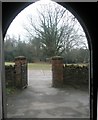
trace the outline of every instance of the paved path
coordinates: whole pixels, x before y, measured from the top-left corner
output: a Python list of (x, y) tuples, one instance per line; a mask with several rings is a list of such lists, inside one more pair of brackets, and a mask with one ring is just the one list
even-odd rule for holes
[(20, 92), (19, 92), (12, 96), (8, 97), (7, 102), (7, 117), (9, 118), (13, 117), (11, 118), (69, 118), (80, 117), (84, 118), (89, 117), (89, 96), (88, 92), (72, 88), (61, 89), (53, 88), (51, 86), (52, 82), (51, 71), (45, 70), (46, 71), (38, 70), (29, 70), (28, 74), (29, 78), (29, 84), (28, 88), (25, 89)]

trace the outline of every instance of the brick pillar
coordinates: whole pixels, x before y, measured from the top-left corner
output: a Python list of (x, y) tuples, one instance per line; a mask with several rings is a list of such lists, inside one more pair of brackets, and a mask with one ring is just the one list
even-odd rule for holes
[(63, 58), (59, 56), (54, 56), (52, 59), (52, 83), (53, 87), (62, 87), (63, 85)]
[[(23, 87), (23, 80), (22, 67), (23, 65), (27, 65), (27, 61), (25, 57), (23, 56), (19, 56), (15, 58), (15, 83), (16, 87), (21, 88)], [(27, 74), (26, 72), (25, 74)]]
[(28, 64), (27, 63), (26, 57), (22, 56), (17, 56), (19, 57), (15, 57), (15, 65), (19, 66), (24, 64)]

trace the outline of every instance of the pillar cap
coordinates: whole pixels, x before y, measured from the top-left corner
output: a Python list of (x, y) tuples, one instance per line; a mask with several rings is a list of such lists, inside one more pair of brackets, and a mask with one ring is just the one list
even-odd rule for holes
[(51, 58), (53, 59), (51, 60), (62, 60), (64, 58), (60, 56), (55, 56)]
[(18, 56), (14, 58), (16, 59), (14, 60), (23, 60), (27, 58), (24, 56)]

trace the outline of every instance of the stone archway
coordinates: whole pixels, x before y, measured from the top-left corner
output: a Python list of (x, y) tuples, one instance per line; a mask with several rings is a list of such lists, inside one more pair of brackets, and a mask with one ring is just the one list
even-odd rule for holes
[[(92, 68), (94, 67), (92, 66), (92, 44), (90, 43), (90, 55), (91, 55), (91, 61), (90, 60), (91, 64), (90, 64), (90, 72), (91, 74), (90, 74), (90, 81), (94, 77), (92, 76)], [(86, 29), (86, 26), (84, 25), (82, 26), (85, 30), (87, 37), (89, 41), (91, 39), (89, 35), (88, 30)], [(19, 11), (18, 11), (19, 14)], [(81, 23), (82, 24), (82, 22)], [(5, 30), (5, 31), (7, 31)], [(2, 77), (4, 79), (4, 78)], [(4, 100), (4, 98), (3, 99)], [(3, 106), (4, 107), (4, 105)], [(81, 20), (80, 21), (81, 21)], [(92, 38), (93, 39), (93, 38)], [(3, 44), (3, 43), (2, 43)], [(2, 66), (3, 67), (3, 66)], [(3, 72), (4, 72), (4, 71)], [(4, 89), (3, 89), (4, 90)], [(4, 91), (3, 92), (4, 92)], [(5, 104), (5, 103), (4, 104)]]

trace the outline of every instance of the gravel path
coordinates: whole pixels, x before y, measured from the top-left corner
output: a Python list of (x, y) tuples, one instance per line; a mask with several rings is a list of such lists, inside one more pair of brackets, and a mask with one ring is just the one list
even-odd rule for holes
[(52, 85), (52, 75), (51, 71), (47, 70), (29, 70), (28, 73), (28, 82), (29, 84), (27, 88), (17, 93), (12, 96), (9, 96), (7, 100), (7, 117), (10, 118), (75, 118), (73, 117), (77, 118), (78, 117), (85, 118), (89, 117), (89, 95), (87, 91), (84, 91), (73, 88), (68, 88), (68, 87), (64, 89), (65, 88), (60, 89), (54, 88), (50, 85)]

